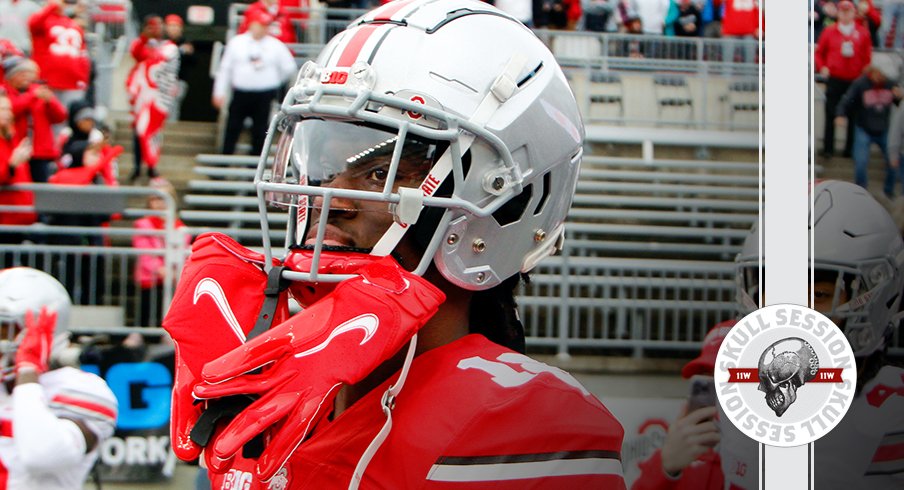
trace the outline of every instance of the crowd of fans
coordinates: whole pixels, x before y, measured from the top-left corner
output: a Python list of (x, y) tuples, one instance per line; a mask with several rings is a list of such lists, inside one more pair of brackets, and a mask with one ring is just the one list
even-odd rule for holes
[[(120, 149), (111, 144), (109, 132), (95, 110), (93, 83), (94, 69), (86, 41), (87, 5), (84, 0), (48, 0), (41, 8), (29, 1), (17, 2), (16, 9), (6, 11), (0, 38), (0, 184), (33, 183), (52, 183), (117, 185), (115, 161)], [(0, 222), (8, 224), (29, 224), (37, 220), (50, 223), (61, 221), (61, 217), (22, 213), (0, 213)], [(7, 205), (30, 205), (34, 197), (28, 191), (2, 191), (0, 195), (0, 203)], [(7, 235), (2, 236), (2, 242), (19, 243), (24, 237)], [(84, 225), (81, 215), (76, 220), (65, 224)], [(9, 21), (12, 15), (22, 15), (18, 23)]]
[[(0, 206), (33, 207), (36, 200), (32, 191), (3, 189), (4, 185), (37, 183), (48, 184), (118, 186), (118, 160), (124, 149), (111, 141), (111, 131), (103, 124), (104, 109), (95, 105), (94, 76), (96, 71), (85, 36), (89, 23), (89, 5), (86, 0), (48, 0), (41, 5), (29, 0), (0, 5), (0, 170)], [(132, 97), (135, 134), (135, 169), (128, 181), (136, 184), (143, 163), (147, 164), (150, 187), (170, 192), (173, 187), (159, 176), (155, 166), (159, 156), (159, 143), (150, 129), (163, 127), (157, 116), (166, 117), (168, 110), (185, 93), (185, 84), (177, 81), (186, 74), (179, 66), (188, 67), (192, 61), (193, 47), (182, 38), (182, 18), (170, 14), (165, 21), (156, 15), (147, 19), (141, 36), (133, 42), (131, 52), (137, 63), (129, 82), (129, 93)], [(67, 254), (55, 268), (69, 271), (62, 280), (75, 304), (87, 304), (104, 294), (104, 261), (90, 254)], [(105, 214), (3, 210), (0, 214), (0, 225), (28, 225), (40, 223), (56, 226), (103, 227), (117, 217)], [(0, 243), (15, 244), (32, 242), (71, 246), (102, 246), (108, 244), (101, 233), (56, 233), (48, 234), (4, 231), (0, 236)], [(138, 257), (136, 285), (158, 296), (163, 274), (155, 265), (156, 255)], [(150, 303), (160, 306), (160, 301), (142, 304), (141, 320), (159, 322), (159, 311), (149, 311)], [(137, 237), (136, 248), (158, 248), (159, 236)], [(154, 217), (136, 225), (140, 229), (163, 229), (162, 220)], [(166, 70), (150, 70), (156, 63), (173, 61), (164, 68), (171, 68), (173, 83), (164, 85)], [(148, 205), (151, 210), (160, 210), (158, 199)]]
[[(834, 157), (836, 140), (835, 132), (836, 126), (844, 126), (846, 132), (842, 156), (854, 160), (854, 181), (866, 189), (871, 146), (876, 145), (880, 150), (885, 166), (884, 194), (889, 198), (894, 198), (897, 179), (904, 183), (904, 172), (900, 168), (900, 130), (891, 131), (892, 119), (900, 119), (894, 115), (904, 94), (898, 83), (900, 67), (888, 62), (874, 59), (872, 48), (878, 44), (877, 33), (881, 16), (869, 0), (862, 0), (856, 4), (848, 0), (817, 3), (814, 17), (820, 21), (816, 24), (819, 36), (814, 52), (814, 66), (818, 75), (825, 84), (825, 114), (821, 155), (825, 158)], [(830, 20), (831, 24), (820, 22)]]
[[(89, 0), (0, 0), (0, 185), (31, 182), (118, 186), (117, 158), (123, 149), (113, 144), (103, 121), (103, 109), (95, 106), (94, 87), (95, 68), (86, 41)], [(872, 0), (818, 0), (812, 12), (817, 43), (815, 68), (826, 84), (826, 111), (823, 155), (834, 154), (835, 126), (846, 126), (847, 136), (842, 155), (855, 159), (855, 181), (865, 187), (870, 145), (877, 144), (884, 154), (888, 173), (884, 190), (891, 197), (899, 174), (901, 123), (893, 124), (894, 111), (901, 94), (894, 77), (871, 63), (872, 47), (890, 44), (879, 37), (883, 16)], [(760, 0), (490, 0), (496, 6), (535, 28), (559, 29), (725, 39), (722, 54), (734, 51), (734, 61), (754, 61), (754, 50), (739, 50), (732, 44), (737, 40), (762, 38)], [(257, 0), (249, 4), (219, 66), (211, 102), (216, 109), (228, 109), (229, 115), (222, 153), (233, 153), (246, 118), (252, 120), (251, 154), (258, 152), (262, 143), (271, 101), (277, 99), (295, 68), (288, 49), (275, 49), (272, 44), (303, 42), (308, 0)], [(184, 38), (182, 17), (175, 15), (149, 15), (142, 19), (140, 33), (128, 49), (135, 62), (126, 84), (132, 111), (134, 168), (125, 181), (130, 184), (142, 182), (144, 170), (149, 180), (159, 179), (160, 135), (166, 120), (178, 117), (178, 107), (187, 90), (188, 73), (194, 63), (194, 46)], [(108, 221), (110, 217), (0, 212), (0, 224), (26, 225), (38, 221), (55, 224), (94, 226)], [(34, 201), (29, 191), (0, 191), (0, 205), (29, 205)], [(369, 8), (386, 0), (326, 0), (320, 4), (330, 8)], [(630, 46), (630, 56), (657, 56), (657, 46), (640, 42)], [(16, 243), (33, 237), (7, 233), (0, 236), (0, 243)]]

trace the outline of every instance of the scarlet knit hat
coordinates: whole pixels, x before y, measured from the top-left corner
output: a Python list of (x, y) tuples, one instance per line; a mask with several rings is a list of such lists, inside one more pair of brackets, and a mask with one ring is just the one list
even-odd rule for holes
[(696, 358), (684, 366), (681, 373), (683, 377), (687, 379), (696, 374), (711, 374), (714, 369), (717, 355), (722, 342), (737, 321), (733, 319), (719, 323), (711, 329), (704, 339), (700, 355)]

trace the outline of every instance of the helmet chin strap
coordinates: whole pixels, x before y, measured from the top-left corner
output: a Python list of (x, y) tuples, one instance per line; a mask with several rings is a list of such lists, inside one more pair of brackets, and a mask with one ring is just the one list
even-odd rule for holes
[(361, 482), (364, 473), (371, 460), (388, 436), (392, 426), (392, 411), (395, 406), (395, 400), (401, 391), (406, 380), (414, 355), (417, 343), (417, 334), (415, 333), (410, 342), (399, 378), (396, 383), (390, 385), (381, 400), (381, 406), (383, 411), (386, 416), (386, 420), (381, 429), (368, 446), (357, 464), (351, 480), (349, 484), (349, 490), (357, 490)]
[[(412, 224), (414, 224), (423, 205), (419, 201), (434, 194), (453, 169), (451, 144), (428, 173), (416, 194), (399, 190), (403, 197), (398, 206), (400, 216), (413, 216), (414, 220), (410, 222), (394, 222), (373, 248), (371, 255), (382, 256), (388, 255), (396, 247)], [(476, 125), (485, 125), (501, 105), (512, 96), (517, 88), (517, 78), (523, 69), (527, 61), (526, 57), (517, 53), (511, 58), (503, 71), (494, 82), (488, 93), (480, 103), (469, 121)], [(464, 155), (473, 143), (476, 136), (469, 133), (459, 136), (460, 155)], [(407, 209), (414, 207), (417, 212)]]

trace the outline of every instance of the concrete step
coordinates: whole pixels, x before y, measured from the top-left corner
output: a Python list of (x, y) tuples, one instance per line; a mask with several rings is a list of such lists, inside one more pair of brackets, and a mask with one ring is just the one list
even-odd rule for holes
[[(205, 133), (182, 133), (177, 130), (166, 129), (163, 133), (163, 138), (164, 144), (172, 143), (180, 145), (196, 145), (202, 148), (212, 148), (216, 147), (216, 135)], [(133, 131), (129, 128), (123, 128), (116, 130), (113, 134), (113, 139), (121, 144), (130, 143), (133, 138)]]

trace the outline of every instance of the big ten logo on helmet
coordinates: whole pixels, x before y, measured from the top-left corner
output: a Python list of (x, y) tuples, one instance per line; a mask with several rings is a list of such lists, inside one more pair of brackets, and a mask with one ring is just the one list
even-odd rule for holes
[(718, 399), (729, 420), (744, 434), (764, 444), (785, 447), (796, 446), (815, 441), (835, 427), (851, 405), (856, 384), (856, 368), (852, 350), (841, 330), (822, 314), (808, 308), (796, 305), (773, 305), (755, 311), (736, 324), (723, 341), (717, 357), (715, 375)]
[(320, 83), (325, 84), (334, 84), (341, 85), (345, 84), (348, 80), (348, 76), (349, 74), (347, 70), (324, 70), (321, 75)]

